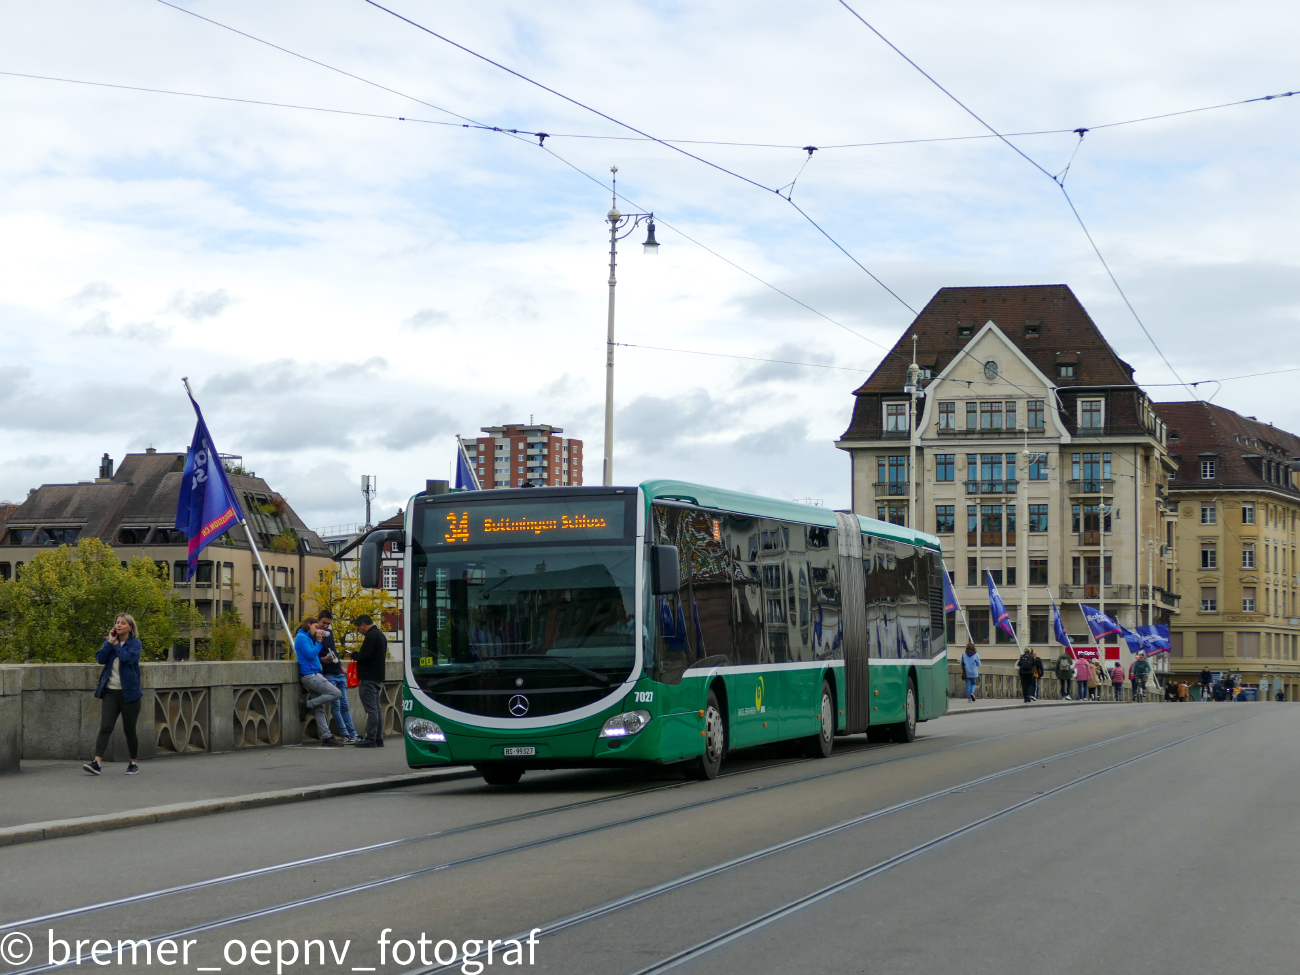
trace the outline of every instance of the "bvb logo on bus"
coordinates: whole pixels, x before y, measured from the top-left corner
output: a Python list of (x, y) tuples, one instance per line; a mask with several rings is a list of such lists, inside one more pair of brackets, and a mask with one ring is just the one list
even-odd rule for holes
[(755, 689), (755, 710), (760, 713), (765, 711), (762, 701), (765, 688), (764, 679), (761, 675)]

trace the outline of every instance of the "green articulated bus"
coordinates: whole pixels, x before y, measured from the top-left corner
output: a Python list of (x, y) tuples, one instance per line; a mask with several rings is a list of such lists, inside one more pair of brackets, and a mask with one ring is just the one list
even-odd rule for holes
[(809, 756), (829, 756), (836, 735), (865, 733), (875, 740), (912, 741), (917, 725), (946, 711), (947, 661), (941, 555), (938, 538), (865, 517), (677, 481), (653, 480), (628, 488), (564, 487), (416, 495), (407, 508), (405, 529), (371, 533), (361, 551), (362, 583), (377, 584), (381, 546), (390, 542), (404, 553), (406, 673), (403, 706), (408, 764), (414, 769), (472, 763), (489, 784), (513, 784), (528, 769), (680, 764), (689, 775), (712, 779), (729, 751), (784, 740), (799, 740)]

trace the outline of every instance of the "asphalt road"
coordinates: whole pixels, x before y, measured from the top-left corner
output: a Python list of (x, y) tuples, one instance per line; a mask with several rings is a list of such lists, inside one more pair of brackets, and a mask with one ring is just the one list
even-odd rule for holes
[[(64, 970), (275, 972), (477, 972), (478, 963), (439, 965), (468, 941), (501, 940), (486, 971), (619, 975), (646, 972), (720, 973), (1295, 972), (1300, 942), (1296, 928), (1300, 709), (1279, 705), (1085, 705), (957, 716), (924, 725), (912, 745), (868, 745), (863, 738), (841, 739), (828, 760), (805, 760), (772, 749), (738, 756), (713, 783), (686, 782), (673, 771), (530, 773), (513, 789), (466, 780), (41, 842), (0, 850), (0, 956), (0, 973), (40, 971), (53, 944), (56, 962), (81, 942), (82, 964)], [(118, 963), (118, 941), (171, 936), (194, 943), (172, 965)], [(97, 967), (89, 956), (97, 938), (110, 941), (109, 965)], [(30, 961), (5, 966), (24, 950), (26, 934), (35, 943)], [(321, 940), (324, 964), (315, 945), (304, 965), (303, 942)]]

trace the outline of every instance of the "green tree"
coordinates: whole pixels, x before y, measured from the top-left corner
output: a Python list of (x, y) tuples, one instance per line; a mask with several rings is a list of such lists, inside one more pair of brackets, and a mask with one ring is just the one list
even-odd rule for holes
[(252, 630), (244, 624), (241, 615), (236, 607), (232, 606), (216, 616), (207, 627), (207, 639), (200, 645), (196, 647), (195, 656), (198, 660), (226, 660), (241, 659), (251, 643)]
[(118, 613), (130, 613), (135, 619), (146, 659), (163, 659), (175, 641), (186, 636), (203, 621), (187, 602), (177, 599), (154, 561), (138, 556), (124, 566), (111, 547), (97, 537), (80, 540), (75, 548), (66, 545), (38, 554), (22, 568), (19, 578), (0, 582), (0, 662), (91, 662)]
[(307, 589), (305, 594), (315, 605), (315, 614), (328, 609), (333, 617), (333, 629), (336, 641), (342, 647), (361, 643), (352, 621), (359, 615), (369, 615), (381, 627), (384, 615), (397, 609), (397, 602), (382, 589), (368, 589), (361, 587), (357, 575), (328, 570), (320, 570), (317, 583)]

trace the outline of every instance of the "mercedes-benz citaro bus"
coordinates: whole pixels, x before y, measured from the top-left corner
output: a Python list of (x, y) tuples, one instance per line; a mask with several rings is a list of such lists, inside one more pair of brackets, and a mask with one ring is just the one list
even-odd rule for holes
[(941, 556), (937, 537), (860, 516), (677, 481), (652, 480), (635, 487), (557, 487), (416, 495), (407, 507), (405, 529), (373, 532), (361, 550), (362, 585), (377, 586), (382, 545), (404, 552), (405, 646), (404, 726), (408, 763), (413, 769), (471, 763), (491, 785), (513, 784), (529, 769), (679, 764), (690, 777), (713, 778), (729, 750), (796, 739), (810, 756), (829, 756), (836, 735), (866, 733), (877, 740), (912, 741), (918, 723), (946, 711), (947, 667)]

